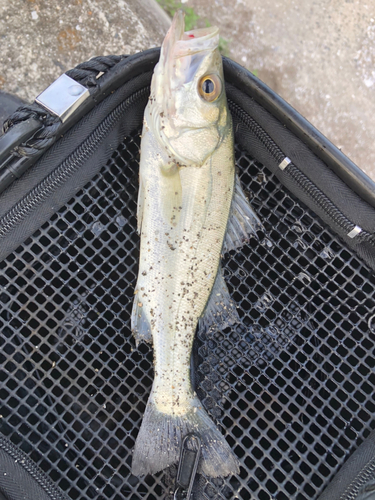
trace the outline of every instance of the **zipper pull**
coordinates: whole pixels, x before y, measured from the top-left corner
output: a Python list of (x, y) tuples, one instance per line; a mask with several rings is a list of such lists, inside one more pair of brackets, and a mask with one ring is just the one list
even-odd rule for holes
[(201, 439), (198, 434), (192, 433), (188, 433), (185, 437), (182, 443), (180, 457), (177, 474), (174, 496), (174, 500), (188, 500), (190, 499), (194, 481), (196, 475), (201, 449)]

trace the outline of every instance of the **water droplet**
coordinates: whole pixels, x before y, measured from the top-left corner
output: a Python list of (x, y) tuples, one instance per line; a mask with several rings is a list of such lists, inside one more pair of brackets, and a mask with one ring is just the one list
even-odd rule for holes
[(319, 256), (323, 258), (324, 259), (330, 260), (334, 258), (335, 254), (333, 250), (329, 247), (324, 247), (322, 251), (320, 252)]
[(251, 333), (253, 334), (255, 338), (260, 339), (262, 338), (263, 334), (262, 330), (261, 330), (257, 327), (252, 327), (251, 329)]
[(266, 330), (268, 334), (272, 336), (273, 337), (277, 337), (279, 334), (279, 332), (277, 328), (273, 326), (269, 326)]
[(308, 246), (301, 238), (297, 238), (293, 244), (293, 247), (297, 249), (300, 248), (303, 250), (305, 250), (309, 247)]
[(312, 280), (310, 276), (307, 274), (303, 272), (301, 272), (295, 277), (293, 281), (298, 280), (302, 281), (302, 283), (306, 285), (310, 284)]
[(237, 274), (238, 276), (243, 278), (247, 276), (245, 271), (243, 269), (239, 268), (237, 271)]
[(267, 238), (266, 238), (262, 240), (261, 243), (262, 246), (270, 248), (273, 246), (272, 242)]
[(84, 88), (80, 85), (73, 85), (69, 87), (68, 91), (70, 95), (74, 96), (78, 96), (82, 94), (84, 90)]
[(300, 234), (303, 233), (304, 230), (301, 224), (297, 223), (296, 223), (292, 225), (291, 229)]
[(116, 218), (116, 222), (120, 227), (124, 227), (126, 223), (126, 219), (125, 217), (121, 215)]
[(255, 307), (258, 311), (263, 312), (267, 310), (269, 308), (273, 301), (272, 295), (268, 292), (266, 292), (259, 298), (255, 305)]
[(370, 331), (374, 333), (375, 333), (375, 314), (371, 316), (370, 317), (368, 320), (368, 326)]
[(98, 221), (94, 223), (92, 227), (92, 232), (97, 235), (98, 235), (103, 231), (104, 227), (102, 223)]
[(259, 183), (265, 183), (267, 182), (267, 178), (263, 173), (259, 173), (257, 176), (257, 179)]
[(261, 358), (260, 357), (257, 361), (257, 363), (258, 367), (262, 369), (266, 368), (267, 365), (266, 361)]

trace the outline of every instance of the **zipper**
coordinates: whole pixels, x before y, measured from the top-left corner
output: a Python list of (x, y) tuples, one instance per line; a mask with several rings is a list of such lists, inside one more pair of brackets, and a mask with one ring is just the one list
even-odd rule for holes
[(0, 449), (12, 458), (14, 462), (19, 464), (39, 485), (47, 494), (51, 500), (67, 500), (65, 494), (61, 491), (58, 488), (49, 478), (24, 452), (20, 450), (12, 443), (0, 435)]
[(247, 113), (238, 105), (232, 101), (228, 100), (232, 114), (236, 115), (251, 131), (256, 137), (265, 147), (281, 168), (284, 161), (286, 166), (282, 167), (283, 172), (296, 182), (298, 186), (331, 220), (334, 224), (344, 231), (347, 236), (352, 237), (351, 233), (358, 236), (361, 240), (370, 242), (375, 247), (375, 236), (372, 234), (360, 228), (346, 217), (346, 216), (303, 172), (290, 161), (279, 147), (261, 126)]
[[(145, 87), (132, 95), (114, 109), (90, 135), (69, 157), (7, 212), (0, 220), (0, 239), (4, 238), (54, 192), (68, 180), (93, 153), (103, 139), (120, 118), (128, 106), (136, 102), (149, 93), (149, 88)], [(299, 187), (331, 220), (337, 226), (348, 235), (358, 227), (348, 219), (344, 213), (301, 171), (290, 161), (283, 172), (295, 181)], [(287, 157), (279, 147), (261, 126), (247, 113), (239, 105), (228, 99), (232, 113), (242, 120), (276, 161), (279, 166)], [(375, 236), (361, 228), (358, 236), (362, 240), (367, 241), (375, 246)]]
[(0, 219), (0, 239), (5, 238), (15, 227), (21, 223), (39, 206), (44, 202), (71, 177), (96, 150), (105, 136), (109, 133), (116, 123), (123, 115), (124, 111), (131, 105), (135, 103), (149, 93), (149, 87), (146, 87), (133, 94), (114, 109), (97, 127), (73, 153), (16, 204)]
[(186, 500), (190, 500), (198, 466), (201, 450), (202, 443), (200, 435), (196, 433), (190, 433), (185, 436), (181, 446), (179, 464), (178, 464), (175, 488), (173, 499), (178, 500), (182, 499)]
[(357, 496), (360, 490), (371, 478), (374, 474), (375, 470), (375, 458), (366, 465), (349, 485), (344, 492), (339, 498), (338, 500), (353, 500), (357, 499)]

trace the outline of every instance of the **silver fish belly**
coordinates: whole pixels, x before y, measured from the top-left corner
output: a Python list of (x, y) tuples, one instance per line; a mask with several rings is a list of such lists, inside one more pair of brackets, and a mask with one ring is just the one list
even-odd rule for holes
[[(142, 135), (138, 208), (138, 225), (141, 241), (139, 270), (132, 316), (132, 329), (137, 342), (144, 340), (153, 343), (155, 378), (133, 455), (132, 472), (136, 475), (158, 472), (177, 461), (182, 440), (188, 432), (198, 432), (202, 440), (200, 470), (212, 477), (225, 476), (239, 472), (238, 461), (220, 432), (209, 417), (192, 389), (190, 378), (190, 359), (195, 332), (199, 322), (218, 296), (226, 308), (227, 290), (221, 274), (220, 261), (225, 238), (227, 238), (226, 249), (234, 248), (251, 234), (259, 222), (247, 203), (235, 174), (232, 124), (223, 89), (219, 88), (222, 77), (221, 58), (216, 55), (218, 38), (216, 30), (194, 31), (184, 35), (182, 14), (177, 13), (163, 45), (161, 59), (155, 72), (150, 100), (146, 108)], [(206, 40), (200, 59), (190, 55), (190, 45), (181, 43), (192, 37), (195, 44), (200, 36)], [(165, 103), (165, 95), (160, 94), (160, 82), (167, 72), (172, 81), (169, 88), (172, 98)], [(199, 115), (183, 106), (187, 91), (190, 104), (201, 108)], [(207, 106), (214, 91), (219, 92), (215, 109)], [(179, 71), (188, 80), (177, 85), (171, 75), (178, 81)], [(170, 61), (173, 49), (178, 55), (174, 68)], [(204, 67), (196, 76), (197, 62)], [(176, 115), (174, 122), (170, 115), (172, 109)], [(201, 85), (197, 92), (193, 85)], [(190, 60), (181, 62), (183, 56)], [(230, 213), (235, 218), (231, 224)]]

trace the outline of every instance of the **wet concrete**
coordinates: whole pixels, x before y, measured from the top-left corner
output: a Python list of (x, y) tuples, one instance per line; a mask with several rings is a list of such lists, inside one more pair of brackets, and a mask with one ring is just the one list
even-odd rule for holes
[[(375, 0), (310, 0), (303, 2), (290, 0), (189, 0), (184, 5), (191, 6), (201, 18), (219, 26), (223, 37), (228, 43), (229, 56), (252, 71), (256, 71), (259, 77), (293, 106), (375, 180), (375, 22)], [(49, 0), (23, 0), (18, 2), (0, 1), (0, 28), (1, 44), (0, 67), (0, 90), (12, 92), (30, 101), (63, 72), (96, 55), (130, 53), (160, 45), (169, 24), (168, 18), (154, 0), (71, 0), (70, 4)]]

